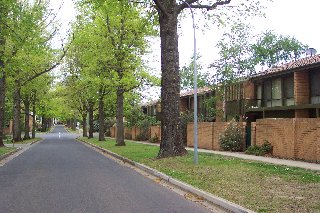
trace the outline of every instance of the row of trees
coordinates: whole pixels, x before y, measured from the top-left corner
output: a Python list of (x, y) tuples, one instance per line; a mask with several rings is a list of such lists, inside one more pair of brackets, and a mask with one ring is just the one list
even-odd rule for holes
[[(44, 99), (44, 94), (46, 94), (50, 88), (52, 77), (47, 73), (57, 67), (67, 51), (62, 49), (58, 50), (52, 48), (50, 43), (57, 32), (57, 28), (55, 24), (54, 16), (48, 8), (48, 2), (39, 0), (35, 1), (23, 1), (13, 0), (9, 1), (1, 1), (0, 8), (0, 104), (0, 146), (3, 146), (4, 131), (4, 126), (9, 118), (13, 117), (13, 141), (21, 141), (21, 107), (23, 102), (25, 121), (25, 134), (24, 139), (30, 139), (29, 118), (32, 114), (35, 121), (35, 113), (37, 108), (41, 108), (41, 103)], [(35, 137), (35, 128), (33, 128), (32, 136)], [(34, 111), (31, 115), (30, 111)]]
[[(188, 0), (179, 3), (175, 0), (156, 0), (143, 2), (139, 1), (122, 1), (103, 0), (99, 1), (78, 1), (79, 15), (73, 29), (77, 36), (67, 62), (70, 75), (66, 77), (65, 86), (72, 88), (81, 88), (81, 94), (77, 94), (78, 99), (74, 105), (82, 107), (78, 109), (84, 120), (88, 111), (90, 124), (93, 117), (93, 111), (97, 106), (99, 113), (99, 124), (100, 130), (99, 139), (104, 140), (104, 118), (107, 112), (109, 117), (115, 112), (117, 120), (117, 145), (124, 145), (123, 119), (125, 94), (132, 94), (133, 89), (141, 86), (145, 79), (151, 79), (144, 70), (140, 59), (146, 48), (145, 36), (154, 35), (154, 29), (159, 30), (161, 39), (161, 117), (162, 135), (160, 149), (158, 157), (165, 157), (185, 154), (186, 152), (181, 137), (179, 103), (180, 85), (181, 81), (179, 67), (178, 36), (178, 18), (180, 14), (184, 14), (187, 8), (203, 11), (203, 15), (218, 25), (230, 25), (253, 15), (262, 15), (263, 7), (259, 0), (238, 2), (232, 5), (230, 0), (218, 0), (214, 2), (210, 1)], [(243, 74), (242, 70), (247, 70), (242, 63), (247, 60), (241, 58), (248, 54), (243, 52), (243, 46), (236, 48), (235, 42), (229, 45), (227, 40), (223, 40), (218, 45), (222, 58), (213, 65), (224, 76), (235, 73), (235, 69), (240, 69), (238, 75)], [(254, 49), (262, 57), (268, 49)], [(234, 42), (233, 33), (225, 36)], [(240, 28), (238, 38), (246, 38), (239, 34), (244, 33)], [(74, 89), (75, 93), (79, 93), (79, 89)], [(236, 59), (230, 63), (230, 58)], [(89, 132), (89, 138), (93, 135)]]
[(98, 117), (99, 135), (99, 140), (103, 142), (105, 135), (105, 118), (116, 117), (117, 132), (116, 145), (121, 146), (125, 145), (124, 138), (124, 121), (125, 113), (130, 113), (130, 109), (134, 107), (139, 101), (138, 90), (144, 85), (156, 82), (156, 78), (149, 75), (144, 66), (141, 58), (147, 48), (147, 42), (146, 37), (154, 34), (155, 30), (149, 20), (149, 14), (144, 12), (142, 7), (137, 3), (131, 3), (127, 1), (119, 1), (105, 0), (107, 1), (78, 2), (77, 6), (79, 13), (72, 29), (75, 35), (75, 37), (65, 61), (65, 69), (68, 71), (60, 87), (59, 95), (66, 98), (69, 109), (75, 110), (82, 118), (83, 132), (83, 136), (87, 136), (87, 115), (89, 115), (89, 138), (93, 137), (94, 118), (97, 110)]

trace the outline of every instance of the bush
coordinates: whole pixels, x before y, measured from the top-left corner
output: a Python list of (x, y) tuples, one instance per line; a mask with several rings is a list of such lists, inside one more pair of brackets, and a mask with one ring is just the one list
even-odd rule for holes
[(243, 136), (243, 132), (241, 126), (238, 124), (233, 120), (232, 120), (227, 127), (224, 133), (220, 136), (219, 140), (221, 148), (225, 151), (241, 151), (243, 146), (244, 140)]
[(248, 149), (244, 152), (247, 154), (249, 154), (259, 156), (263, 156), (267, 154), (271, 154), (272, 152), (272, 146), (266, 139), (264, 143), (262, 144), (264, 145), (259, 146), (255, 145), (248, 147)]
[(159, 137), (156, 135), (152, 137), (149, 139), (149, 142), (154, 143), (158, 143), (159, 141)]

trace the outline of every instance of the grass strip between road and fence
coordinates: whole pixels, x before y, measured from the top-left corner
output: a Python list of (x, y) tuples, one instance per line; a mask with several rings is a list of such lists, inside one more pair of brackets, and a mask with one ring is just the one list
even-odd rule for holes
[(176, 179), (235, 203), (257, 212), (320, 212), (320, 172), (284, 166), (270, 164), (213, 154), (203, 153), (199, 153), (199, 165), (193, 165), (193, 152), (189, 151), (186, 156), (161, 159), (156, 158), (160, 147), (126, 141), (125, 147), (115, 146), (115, 140), (111, 139), (101, 142), (97, 138), (89, 139), (81, 137), (80, 141), (86, 141), (108, 150), (129, 159), (148, 166)]
[(11, 153), (16, 151), (18, 149), (11, 147), (0, 147), (0, 159), (1, 159), (7, 155)]
[[(33, 138), (25, 140), (20, 141), (18, 142), (13, 143), (15, 144), (32, 144), (41, 140), (43, 139), (41, 138), (40, 138), (36, 137), (38, 138)], [(12, 144), (12, 140), (5, 140), (4, 143), (8, 144)]]

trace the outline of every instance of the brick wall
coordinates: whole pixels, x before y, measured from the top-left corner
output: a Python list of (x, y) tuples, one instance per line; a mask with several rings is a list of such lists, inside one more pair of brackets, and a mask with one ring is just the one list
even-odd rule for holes
[[(199, 122), (198, 125), (198, 148), (200, 148), (212, 150), (213, 148), (213, 123), (211, 122)], [(193, 130), (194, 126), (193, 123), (188, 123), (187, 130), (187, 146), (192, 147), (193, 147), (194, 143), (194, 137)]]
[(114, 126), (110, 128), (111, 137), (114, 138), (116, 137), (116, 132), (117, 134), (116, 127)]
[(244, 92), (244, 99), (255, 99), (255, 87), (253, 82), (249, 81), (245, 81), (243, 84)]
[[(293, 119), (260, 119), (256, 121), (256, 135), (255, 139), (257, 145), (262, 145), (266, 139), (272, 144), (273, 148), (273, 155), (281, 158), (298, 159), (316, 162), (320, 162), (320, 118), (295, 118)], [(253, 135), (252, 133), (252, 141), (253, 139)]]
[(294, 158), (294, 132), (293, 119), (258, 119), (256, 122), (256, 144), (261, 145), (267, 140), (272, 144), (273, 148), (273, 155), (279, 157), (290, 158)]
[[(295, 72), (294, 75), (294, 96), (296, 105), (307, 104), (311, 103), (310, 102), (310, 92), (309, 75), (308, 71), (301, 71), (299, 72)], [(295, 111), (295, 117), (298, 118), (307, 118), (309, 117), (309, 113), (308, 109), (301, 109)]]
[(132, 129), (127, 127), (125, 128), (124, 129), (124, 133), (125, 139), (131, 140), (132, 138)]
[(296, 129), (295, 136), (296, 140), (295, 141), (296, 145), (295, 148), (295, 158), (297, 159), (301, 159), (309, 161), (315, 161), (320, 162), (320, 119), (318, 118), (309, 118), (305, 119), (296, 119), (295, 126), (295, 131)]
[(132, 127), (132, 140), (136, 140), (138, 135), (139, 135), (141, 131), (140, 128), (136, 127)]
[[(223, 134), (228, 124), (228, 122), (199, 122), (198, 125), (198, 148), (200, 148), (212, 150), (220, 150), (220, 146), (219, 139), (220, 135)], [(193, 128), (193, 123), (188, 123), (187, 130), (187, 146), (189, 147), (193, 147), (194, 143)], [(243, 126), (243, 134), (245, 131), (245, 123), (241, 123)], [(245, 144), (245, 139), (244, 141), (244, 146)]]
[(300, 71), (294, 73), (294, 96), (296, 105), (303, 104), (308, 104), (310, 99), (310, 92), (309, 77), (309, 73), (306, 71)]
[(150, 137), (152, 138), (156, 136), (157, 136), (160, 142), (161, 138), (161, 126), (151, 126), (150, 129)]

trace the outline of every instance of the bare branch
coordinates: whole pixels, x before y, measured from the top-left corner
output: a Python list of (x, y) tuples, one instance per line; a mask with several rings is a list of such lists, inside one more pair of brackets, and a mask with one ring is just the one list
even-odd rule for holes
[(197, 2), (197, 0), (186, 0), (185, 2), (181, 3), (178, 7), (178, 13), (179, 13), (184, 9), (188, 7), (189, 7), (188, 4), (190, 5), (191, 8), (201, 9), (212, 10), (216, 9), (219, 5), (220, 6), (228, 4), (232, 1), (231, 0), (227, 0), (223, 1), (224, 0), (218, 0), (214, 3), (211, 5), (204, 5), (198, 4), (194, 5), (193, 3)]

